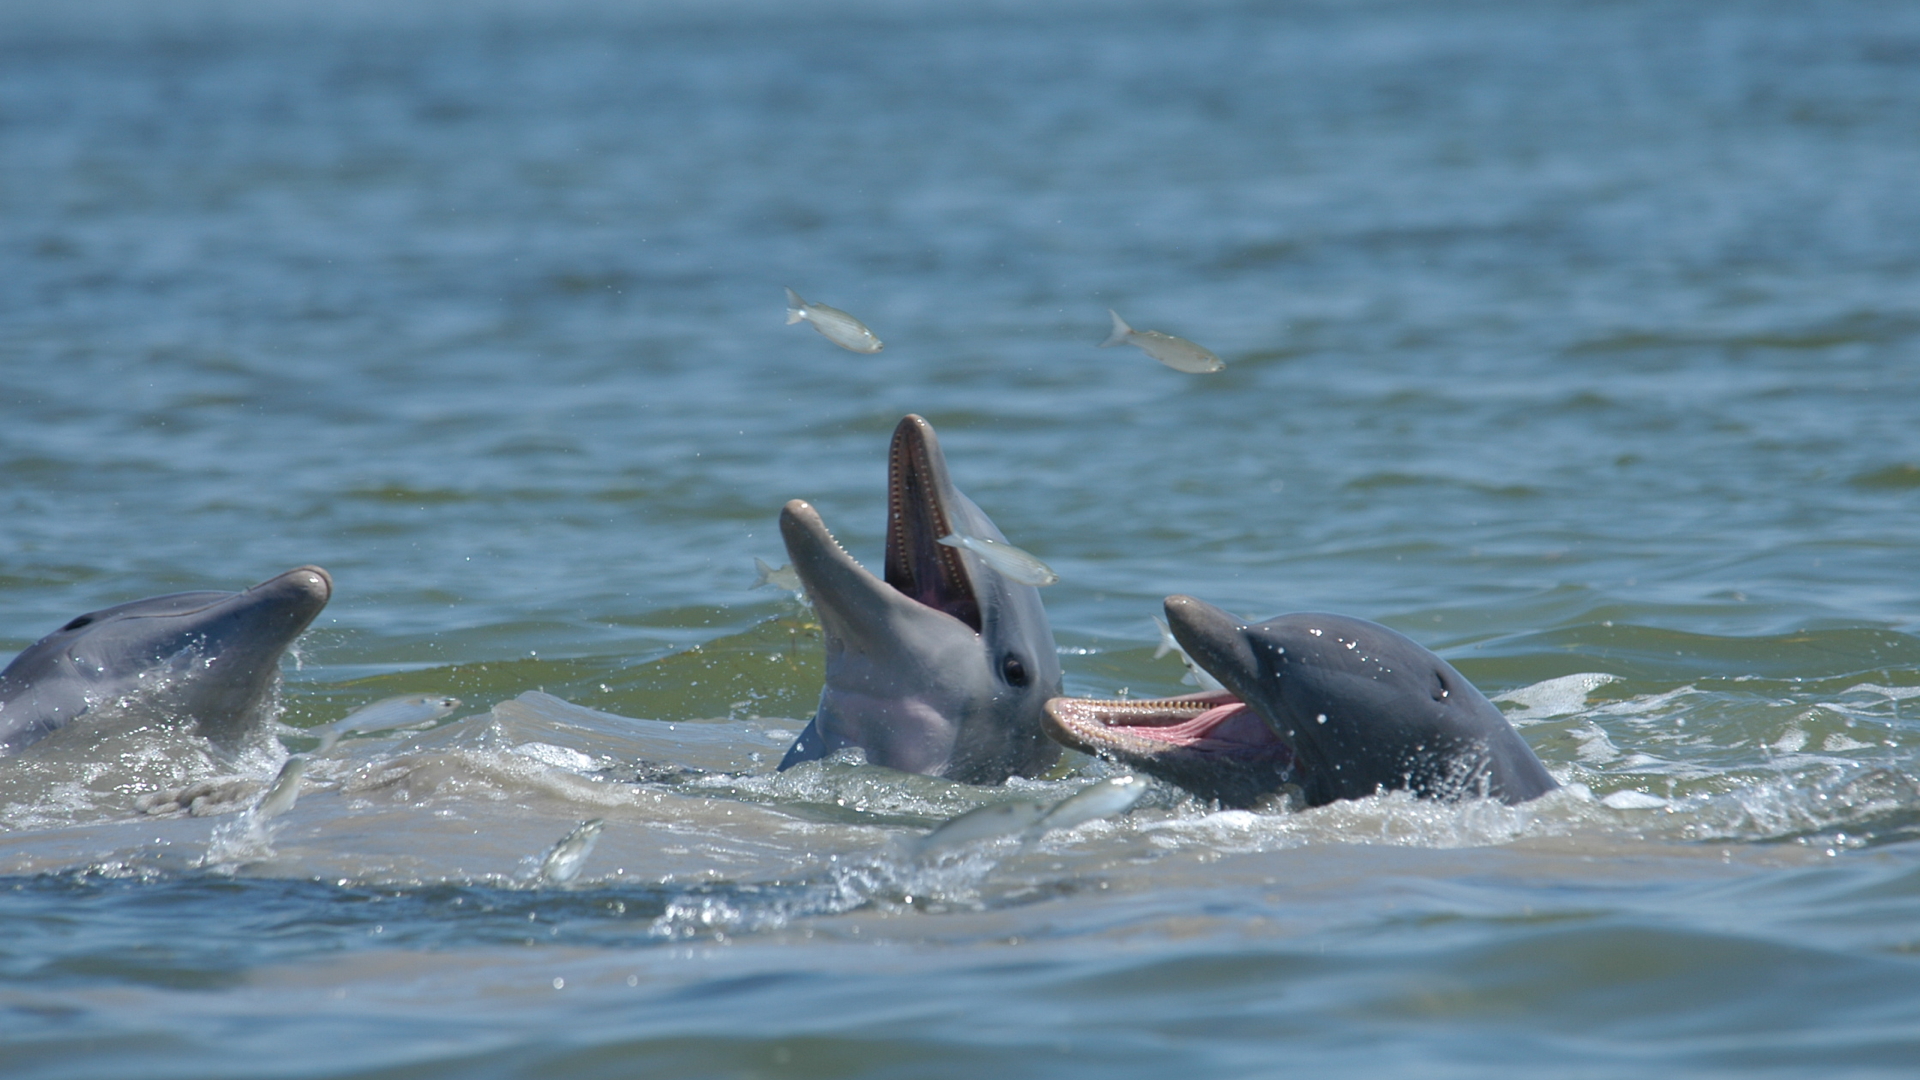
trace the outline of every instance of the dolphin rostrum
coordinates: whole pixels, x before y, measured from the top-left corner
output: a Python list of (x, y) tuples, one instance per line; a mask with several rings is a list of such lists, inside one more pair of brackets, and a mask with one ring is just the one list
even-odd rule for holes
[(80, 615), (22, 652), (0, 674), (0, 757), (13, 754), (87, 711), (107, 706), (133, 707), (197, 721), (199, 732), (215, 742), (232, 745), (263, 720), (279, 681), (279, 658), (328, 602), (333, 584), (325, 569), (303, 565), (238, 593), (211, 591), (180, 593), (136, 601)]
[(1407, 790), (1430, 797), (1486, 796), (1517, 804), (1537, 797), (1558, 786), (1534, 753), (1493, 704), (1443, 659), (1396, 631), (1355, 617), (1310, 613), (1287, 615), (1252, 625), (1197, 599), (1175, 595), (1164, 602), (1171, 631), (1196, 664), (1217, 679), (1226, 689), (1172, 698), (1120, 701), (1056, 698), (1047, 705), (1048, 734), (1074, 748), (1109, 755), (1207, 798), (1245, 807), (1292, 785), (1305, 807), (1370, 796), (1381, 790)]
[(1060, 692), (1062, 676), (1053, 636), (1037, 590), (1004, 576), (971, 550), (939, 544), (939, 538), (955, 534), (1005, 541), (990, 519), (952, 485), (933, 427), (921, 417), (909, 414), (895, 428), (889, 454), (884, 580), (867, 571), (841, 548), (811, 505), (799, 499), (785, 504), (779, 524), (794, 568), (820, 620), (826, 647), (826, 678), (817, 711), (780, 764), (781, 769), (855, 745), (865, 750), (869, 763), (976, 784), (998, 784), (1011, 775), (1038, 776), (1056, 761), (1060, 748), (1041, 731), (1044, 702)]

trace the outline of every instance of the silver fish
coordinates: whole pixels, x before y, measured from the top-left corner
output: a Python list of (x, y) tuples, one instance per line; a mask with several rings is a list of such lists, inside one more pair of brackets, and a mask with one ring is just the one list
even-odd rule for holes
[(255, 823), (267, 821), (291, 809), (297, 801), (308, 760), (303, 754), (289, 758), (261, 798), (249, 811), (250, 818)]
[(1024, 833), (1022, 839), (1029, 842), (1048, 832), (1070, 828), (1089, 821), (1115, 816), (1128, 810), (1144, 796), (1148, 786), (1144, 780), (1132, 775), (1126, 775), (1095, 782), (1056, 804)]
[(786, 291), (788, 302), (787, 325), (805, 321), (810, 322), (819, 333), (835, 344), (854, 352), (870, 354), (880, 352), (884, 344), (860, 321), (844, 311), (822, 304), (809, 303), (789, 287)]
[(1157, 331), (1135, 331), (1114, 311), (1110, 309), (1113, 325), (1111, 335), (1099, 345), (1104, 348), (1125, 344), (1134, 345), (1156, 360), (1173, 369), (1188, 373), (1209, 373), (1221, 370), (1225, 365), (1218, 356), (1205, 348), (1185, 339)]
[(336, 721), (317, 729), (321, 742), (318, 752), (328, 751), (345, 735), (356, 732), (364, 733), (428, 722), (448, 715), (461, 705), (460, 699), (438, 694), (420, 693), (391, 697), (365, 706)]
[(755, 589), (770, 585), (783, 590), (797, 594), (803, 592), (803, 586), (796, 571), (788, 563), (776, 568), (756, 556), (754, 562), (758, 576), (749, 589)]
[(1217, 691), (1226, 689), (1221, 683), (1193, 661), (1171, 632), (1165, 621), (1156, 616), (1152, 619), (1160, 633), (1160, 641), (1153, 658), (1158, 659), (1170, 651), (1177, 653), (1187, 669), (1187, 673), (1181, 680), (1183, 684), (1194, 685), (1205, 691)]
[(566, 885), (576, 878), (605, 825), (604, 819), (595, 818), (585, 821), (552, 847), (544, 857), (539, 873), (540, 883), (550, 885)]
[(1060, 580), (1056, 572), (1029, 553), (1004, 541), (955, 533), (937, 539), (941, 545), (972, 551), (996, 571), (1019, 583), (1037, 587), (1050, 585)]
[(922, 859), (943, 853), (973, 842), (1016, 834), (1031, 827), (1045, 816), (1051, 808), (1050, 804), (1023, 800), (991, 804), (957, 815), (918, 840), (913, 846), (913, 854)]

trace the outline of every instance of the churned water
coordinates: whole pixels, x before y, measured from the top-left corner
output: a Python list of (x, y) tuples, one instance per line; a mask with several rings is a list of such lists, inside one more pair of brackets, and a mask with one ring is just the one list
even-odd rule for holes
[[(173, 726), (85, 722), (0, 765), (0, 1072), (10, 1077), (1914, 1075), (1920, 1047), (1920, 10), (1896, 3), (647, 4), (13, 2), (0, 17), (0, 652), (20, 649), (81, 611), (182, 588), (238, 588), (307, 561), (332, 571), (337, 594), (289, 667), (279, 739), (223, 756)], [(1566, 790), (1521, 808), (1383, 797), (1301, 813), (1217, 811), (1161, 789), (1120, 819), (918, 859), (909, 841), (953, 814), (999, 799), (1060, 798), (1110, 767), (980, 790), (833, 761), (772, 773), (820, 687), (819, 631), (787, 595), (752, 585), (755, 558), (785, 562), (773, 517), (787, 498), (809, 498), (858, 558), (878, 560), (887, 433), (910, 410), (938, 427), (959, 486), (1063, 580), (1045, 591), (1072, 693), (1174, 693), (1182, 668), (1153, 654), (1159, 598), (1185, 591), (1250, 616), (1329, 609), (1388, 622), (1442, 653), (1504, 706)], [(466, 705), (429, 729), (351, 737), (313, 758), (298, 805), (268, 822), (238, 815), (313, 727), (394, 693), (454, 694)], [(1103, 340), (1108, 310), (1218, 352), (1224, 372), (1186, 376)], [(888, 345), (858, 356), (784, 321), (784, 287), (858, 315)], [(607, 823), (569, 888), (536, 885), (548, 847), (588, 818)]]

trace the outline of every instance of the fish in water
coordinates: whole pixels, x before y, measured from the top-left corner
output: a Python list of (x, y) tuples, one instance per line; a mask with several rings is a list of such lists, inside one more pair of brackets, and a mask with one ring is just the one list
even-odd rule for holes
[(320, 567), (306, 566), (293, 569), (241, 592), (189, 592), (140, 600), (80, 615), (19, 654), (0, 674), (0, 758), (13, 754), (87, 712), (106, 705), (163, 717), (192, 718), (202, 736), (231, 747), (261, 727), (273, 705), (282, 655), (325, 606), (331, 596), (332, 578)]
[(1058, 582), (1059, 577), (1050, 567), (1024, 550), (1004, 541), (961, 534), (951, 534), (937, 539), (937, 543), (956, 548), (964, 548), (980, 556), (988, 565), (1016, 582), (1037, 587), (1044, 587)]
[(564, 885), (574, 881), (605, 826), (605, 819), (595, 818), (582, 823), (552, 847), (544, 857), (539, 872), (540, 883), (548, 885)]
[(1238, 806), (1255, 805), (1291, 787), (1309, 807), (1398, 789), (1433, 798), (1487, 796), (1514, 805), (1540, 796), (1559, 786), (1501, 712), (1449, 664), (1402, 634), (1364, 619), (1317, 613), (1291, 614), (1252, 625), (1191, 597), (1173, 596), (1164, 601), (1167, 620), (1181, 647), (1227, 689), (1173, 698), (1115, 701), (1057, 698), (1047, 703), (1048, 733), (1075, 749), (1111, 757), (1207, 798)]
[(868, 354), (877, 353), (883, 349), (883, 344), (861, 321), (844, 311), (826, 305), (807, 302), (789, 287), (786, 291), (788, 302), (787, 325), (805, 321), (811, 323), (819, 333), (833, 343), (851, 351)]
[(797, 573), (788, 563), (776, 568), (756, 556), (754, 561), (758, 577), (749, 588), (756, 589), (767, 586), (772, 586), (788, 592), (802, 593), (804, 588)]
[(1048, 832), (1072, 828), (1086, 822), (1111, 817), (1131, 809), (1145, 794), (1148, 786), (1147, 782), (1133, 775), (1122, 775), (1093, 783), (1056, 804), (1023, 834), (1023, 840), (1031, 841)]
[(1135, 331), (1114, 311), (1110, 309), (1113, 326), (1110, 336), (1099, 345), (1104, 348), (1127, 344), (1134, 345), (1156, 360), (1173, 369), (1188, 373), (1209, 373), (1223, 370), (1224, 364), (1218, 356), (1200, 345), (1182, 338), (1157, 331)]
[(367, 705), (313, 732), (321, 739), (320, 753), (329, 750), (342, 738), (351, 733), (368, 733), (433, 721), (450, 714), (461, 705), (460, 699), (438, 694), (418, 693), (392, 697)]
[(919, 839), (912, 847), (913, 857), (924, 859), (976, 842), (1020, 833), (1037, 825), (1049, 812), (1051, 804), (1028, 800), (992, 803), (957, 815)]
[(249, 811), (250, 819), (256, 823), (267, 821), (293, 808), (297, 801), (308, 760), (304, 755), (297, 755), (288, 759), (260, 799)]
[(843, 550), (808, 502), (791, 500), (779, 516), (783, 540), (821, 625), (826, 654), (825, 679), (816, 713), (780, 764), (782, 769), (858, 746), (871, 764), (971, 783), (997, 784), (1011, 775), (1042, 776), (1058, 757), (1059, 748), (1040, 728), (1045, 701), (1058, 694), (1062, 676), (1054, 640), (1038, 590), (1001, 572), (973, 551), (939, 544), (938, 538), (956, 534), (1005, 541), (990, 519), (952, 484), (935, 432), (923, 418), (909, 415), (896, 426), (889, 452), (884, 578), (873, 575)]
[(1159, 659), (1171, 651), (1177, 653), (1187, 671), (1181, 681), (1189, 685), (1196, 685), (1203, 691), (1216, 691), (1225, 689), (1220, 683), (1196, 664), (1174, 637), (1166, 622), (1156, 616), (1152, 618), (1160, 634), (1160, 642), (1154, 654), (1154, 659)]
[(1083, 823), (1122, 814), (1138, 802), (1147, 789), (1147, 782), (1129, 774), (1092, 783), (1065, 799), (1053, 803), (1019, 800), (989, 804), (953, 817), (913, 843), (910, 854), (919, 859), (927, 859), (971, 843), (1017, 834), (1025, 845), (1050, 832), (1072, 828)]

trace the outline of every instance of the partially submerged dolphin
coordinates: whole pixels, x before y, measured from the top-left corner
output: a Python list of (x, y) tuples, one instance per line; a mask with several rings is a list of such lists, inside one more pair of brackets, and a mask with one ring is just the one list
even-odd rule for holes
[(1433, 797), (1489, 796), (1513, 804), (1533, 799), (1558, 786), (1536, 756), (1493, 704), (1440, 657), (1394, 630), (1365, 620), (1329, 614), (1293, 614), (1252, 625), (1197, 599), (1175, 595), (1164, 601), (1170, 630), (1194, 661), (1227, 689), (1172, 698), (1117, 701), (1057, 698), (1047, 703), (1048, 734), (1077, 750), (1109, 755), (1209, 799), (1245, 807), (1292, 785), (1306, 807), (1402, 789)]
[(303, 565), (238, 593), (210, 591), (180, 593), (136, 601), (80, 615), (22, 652), (0, 674), (0, 757), (13, 754), (91, 709), (118, 704), (196, 721), (200, 732), (218, 743), (233, 744), (263, 720), (279, 678), (279, 658), (329, 601), (333, 582), (324, 569)]
[(863, 748), (870, 763), (977, 784), (998, 784), (1011, 775), (1038, 776), (1057, 760), (1060, 748), (1040, 728), (1045, 701), (1060, 693), (1062, 675), (1051, 629), (1036, 588), (1010, 580), (969, 550), (939, 544), (940, 537), (956, 534), (1005, 541), (990, 519), (952, 485), (932, 425), (910, 414), (895, 428), (889, 455), (884, 581), (849, 557), (806, 501), (792, 500), (781, 510), (780, 527), (794, 568), (820, 620), (826, 646), (826, 676), (817, 712), (780, 764), (781, 770), (853, 745)]

